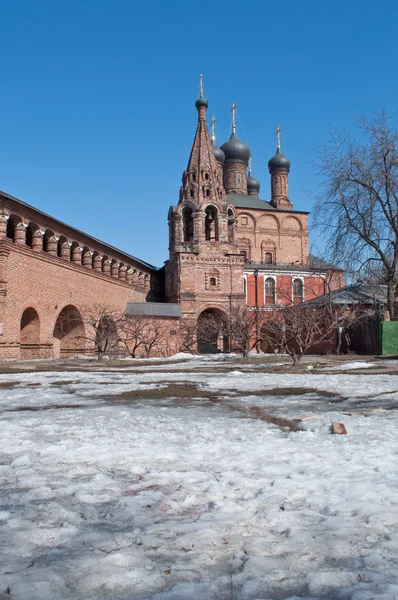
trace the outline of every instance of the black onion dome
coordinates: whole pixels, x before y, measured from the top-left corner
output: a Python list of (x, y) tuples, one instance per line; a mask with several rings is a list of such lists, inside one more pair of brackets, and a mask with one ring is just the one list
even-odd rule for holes
[(226, 161), (235, 161), (248, 162), (251, 154), (249, 147), (237, 137), (235, 133), (232, 134), (228, 141), (221, 146), (221, 150), (224, 152)]
[(290, 162), (288, 158), (286, 157), (281, 153), (279, 148), (278, 147), (276, 154), (269, 160), (268, 165), (269, 170), (271, 171), (275, 169), (283, 169), (289, 171), (290, 169)]
[(225, 159), (225, 155), (222, 149), (217, 146), (214, 140), (213, 139), (212, 143), (214, 155), (217, 161), (221, 163), (224, 163)]
[(260, 182), (251, 175), (248, 175), (247, 178), (247, 187), (248, 191), (250, 190), (254, 191), (259, 192), (260, 186)]
[(207, 110), (208, 106), (208, 102), (204, 97), (200, 97), (196, 102), (195, 105), (198, 110), (201, 107), (205, 107)]

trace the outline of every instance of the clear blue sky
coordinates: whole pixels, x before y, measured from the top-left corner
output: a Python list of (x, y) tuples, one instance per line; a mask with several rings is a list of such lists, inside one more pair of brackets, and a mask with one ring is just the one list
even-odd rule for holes
[(69, 224), (160, 267), (167, 258), (167, 214), (169, 206), (177, 203), (181, 175), (187, 162), (197, 120), (194, 103), (198, 95), (198, 75), (203, 72), (209, 115), (216, 114), (220, 145), (229, 137), (231, 100), (238, 104), (238, 135), (251, 146), (255, 175), (261, 182), (260, 197), (269, 201), (269, 176), (266, 165), (276, 146), (274, 133), (277, 123), (282, 124), (282, 150), (291, 159), (290, 196), (297, 210), (312, 210), (311, 192), (315, 187), (314, 165), (316, 144), (327, 140), (329, 127), (351, 127), (351, 113), (371, 113), (383, 104), (391, 112), (396, 111), (398, 94), (397, 70), (398, 58), (397, 42), (398, 2), (391, 0), (336, 0), (330, 2), (287, 0), (283, 2), (260, 0), (235, 1), (138, 0), (0, 0), (0, 58), (1, 72), (0, 105), (0, 188)]

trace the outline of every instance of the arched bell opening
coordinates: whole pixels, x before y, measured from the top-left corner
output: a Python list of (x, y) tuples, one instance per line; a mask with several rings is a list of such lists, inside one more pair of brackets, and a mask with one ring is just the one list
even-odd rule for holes
[(185, 207), (182, 214), (183, 220), (183, 230), (184, 242), (190, 242), (193, 238), (193, 210), (189, 207)]
[(218, 226), (218, 212), (216, 206), (208, 206), (205, 211), (205, 237), (206, 241), (217, 241), (219, 237)]

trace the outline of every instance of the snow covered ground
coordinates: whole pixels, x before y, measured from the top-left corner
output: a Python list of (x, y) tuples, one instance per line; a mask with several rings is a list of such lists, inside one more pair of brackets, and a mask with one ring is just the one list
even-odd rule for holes
[[(23, 600), (145, 600), (257, 600), (261, 599), (394, 600), (398, 599), (398, 376), (348, 373), (274, 373), (258, 368), (251, 374), (233, 365), (229, 371), (217, 372), (217, 361), (191, 360), (162, 365), (162, 361), (117, 372), (110, 363), (102, 371), (23, 373), (0, 375), (0, 599)], [(331, 421), (344, 422), (348, 435), (331, 435)], [(315, 418), (302, 421), (292, 420), (310, 416)], [(203, 372), (211, 364), (215, 372)]]

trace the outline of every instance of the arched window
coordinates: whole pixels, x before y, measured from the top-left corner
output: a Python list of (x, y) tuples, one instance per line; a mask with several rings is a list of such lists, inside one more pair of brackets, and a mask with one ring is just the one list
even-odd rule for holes
[(234, 215), (232, 209), (228, 209), (228, 239), (229, 243), (233, 243), (234, 239), (234, 229), (233, 231), (234, 223)]
[(275, 292), (275, 281), (273, 278), (269, 277), (265, 280), (264, 290), (265, 292), (265, 304), (268, 305), (273, 305), (276, 303)]
[(209, 197), (210, 195), (210, 191), (208, 188), (206, 191), (206, 197)]
[(241, 174), (237, 173), (239, 174), (236, 174), (236, 185), (237, 187), (241, 187), (242, 183), (242, 178)]
[(217, 285), (217, 281), (215, 277), (210, 277), (209, 281), (209, 285), (213, 287), (215, 287)]
[(184, 241), (187, 242), (191, 241), (193, 237), (193, 223), (192, 210), (190, 207), (186, 207), (183, 211), (183, 229)]
[(273, 264), (273, 256), (272, 252), (265, 252), (264, 259), (264, 263), (267, 264)]
[(299, 303), (303, 301), (303, 290), (304, 288), (303, 283), (301, 279), (295, 279), (293, 282), (293, 302), (295, 303)]
[(208, 241), (218, 241), (218, 230), (217, 213), (217, 209), (213, 206), (207, 206), (205, 213), (205, 239)]
[(194, 196), (194, 192), (192, 188), (190, 191), (190, 197), (193, 198)]
[(243, 256), (245, 262), (248, 262), (248, 254), (247, 250), (241, 250), (239, 254)]

